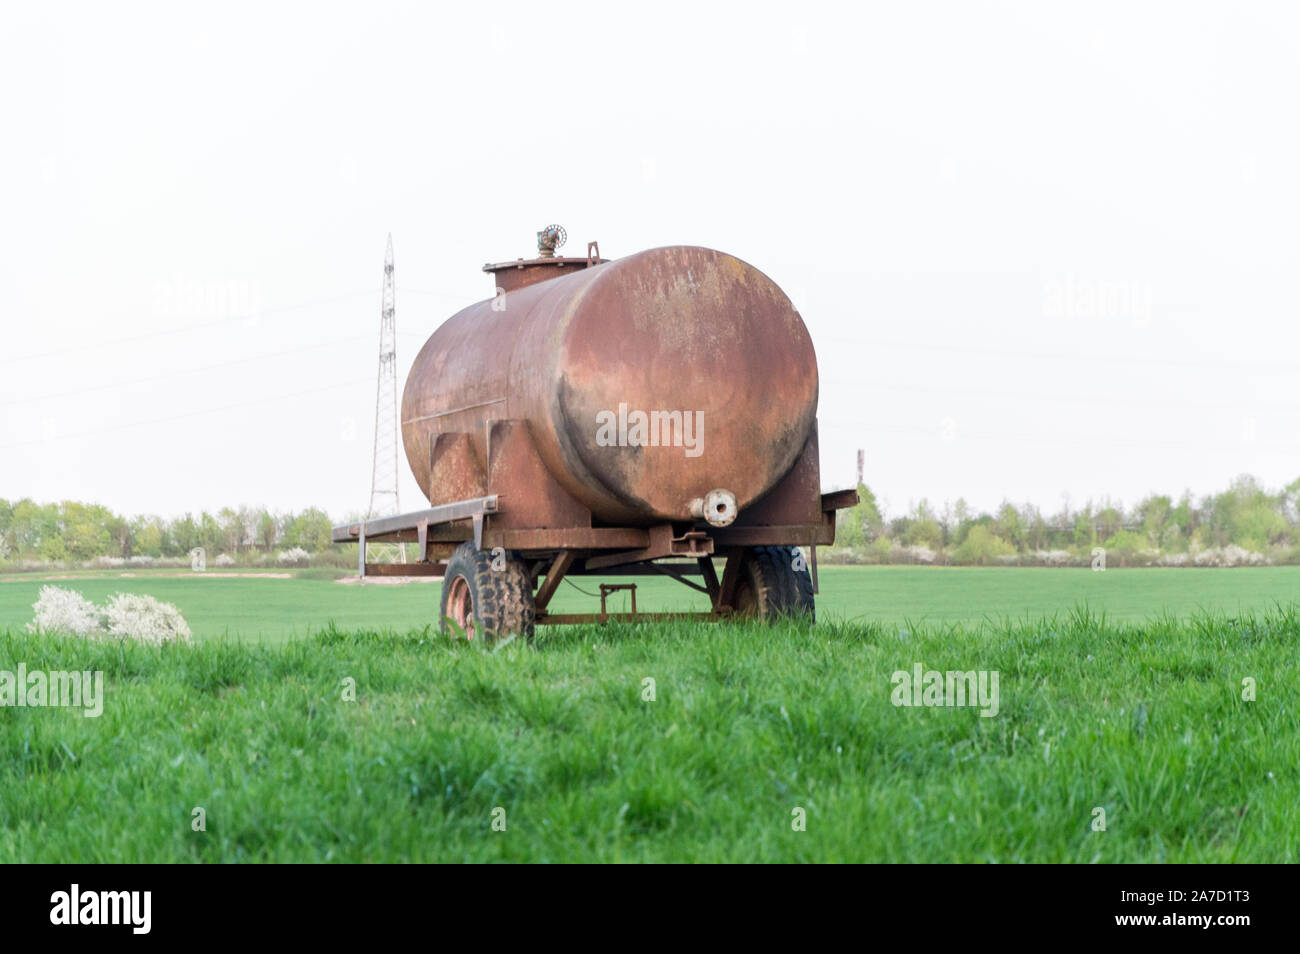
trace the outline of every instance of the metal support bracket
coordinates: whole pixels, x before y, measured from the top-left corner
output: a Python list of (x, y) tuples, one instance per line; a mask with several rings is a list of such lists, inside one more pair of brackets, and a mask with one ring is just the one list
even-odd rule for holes
[[(485, 514), (496, 514), (499, 510), (499, 495), (489, 495), (435, 506), (424, 510), (386, 517), (371, 518), (365, 521), (366, 536), (374, 540), (411, 541), (411, 532), (417, 530), (419, 523), (424, 520), (432, 528), (440, 528), (458, 521), (473, 519), (480, 521)], [(333, 527), (332, 532), (332, 542), (339, 543), (353, 542), (359, 538), (361, 530), (360, 522)]]
[(358, 536), (359, 554), (358, 558), (359, 562), (358, 568), (359, 580), (364, 583), (366, 564), (366, 527), (363, 520), (359, 526)]
[(538, 614), (544, 612), (565, 574), (574, 561), (574, 551), (565, 550), (558, 553), (547, 570), (544, 582), (538, 591), (535, 598), (535, 609)]
[(732, 605), (740, 576), (741, 565), (745, 558), (744, 549), (736, 547), (727, 551), (724, 571), (714, 608), (715, 612), (734, 609)]
[(713, 541), (708, 534), (702, 531), (690, 531), (679, 537), (674, 536), (671, 524), (662, 524), (648, 528), (649, 546), (636, 550), (603, 554), (589, 558), (584, 562), (587, 569), (596, 569), (669, 557), (703, 557), (713, 553)]
[(716, 611), (720, 589), (720, 585), (716, 570), (711, 556), (702, 556), (697, 561), (706, 585), (706, 591), (710, 597), (712, 606)]
[(608, 614), (606, 603), (607, 598), (611, 593), (622, 590), (629, 590), (631, 599), (631, 616), (635, 617), (637, 613), (636, 600), (637, 584), (600, 584), (601, 615), (604, 616)]

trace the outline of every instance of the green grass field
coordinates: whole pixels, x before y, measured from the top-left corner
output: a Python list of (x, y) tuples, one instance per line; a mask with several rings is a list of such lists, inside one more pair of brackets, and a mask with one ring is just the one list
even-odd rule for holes
[[(1136, 621), (1163, 614), (1186, 615), (1203, 610), (1238, 615), (1300, 600), (1300, 567), (1233, 569), (1110, 569), (1102, 573), (1079, 569), (871, 567), (822, 566), (817, 607), (822, 620), (907, 624), (958, 623), (1033, 618), (1084, 606), (1111, 619)], [(0, 576), (0, 627), (20, 628), (32, 620), (32, 607), (43, 584), (73, 588), (97, 603), (117, 591), (147, 593), (179, 607), (199, 640), (227, 637), (273, 642), (304, 636), (331, 623), (341, 630), (363, 628), (407, 631), (435, 623), (440, 590), (437, 583), (355, 586), (324, 580), (238, 577), (211, 573), (159, 577), (124, 577), (114, 573), (79, 574), (70, 579), (45, 580), (29, 575)], [(704, 610), (708, 600), (674, 581), (650, 578), (637, 581), (639, 610)], [(553, 605), (557, 612), (590, 612), (598, 609), (598, 600), (562, 584)], [(595, 594), (600, 579), (578, 577), (576, 585)], [(611, 596), (610, 609), (627, 610), (627, 596)]]
[[(1300, 736), (1294, 714), (1300, 710), (1300, 570), (1106, 570), (823, 568), (817, 627), (677, 624), (542, 629), (532, 647), (516, 642), (494, 651), (448, 643), (426, 628), (436, 611), (437, 584), (358, 587), (314, 580), (93, 578), (57, 582), (98, 601), (116, 589), (150, 593), (180, 606), (196, 632), (196, 645), (155, 648), (25, 634), (39, 580), (0, 581), (0, 670), (103, 669), (107, 699), (99, 719), (68, 709), (0, 708), (0, 861), (690, 861), (1296, 861), (1300, 855)], [(895, 707), (890, 674), (924, 668), (999, 672), (999, 712), (991, 719), (968, 707)], [(646, 589), (639, 606), (673, 605), (679, 590), (667, 581)], [(582, 611), (591, 601), (569, 589), (562, 607)], [(192, 811), (206, 811), (207, 831), (191, 830)], [(796, 808), (806, 815), (806, 831), (792, 830)], [(1092, 830), (1097, 808), (1105, 811), (1106, 831)], [(1258, 695), (1242, 699), (1248, 677)]]

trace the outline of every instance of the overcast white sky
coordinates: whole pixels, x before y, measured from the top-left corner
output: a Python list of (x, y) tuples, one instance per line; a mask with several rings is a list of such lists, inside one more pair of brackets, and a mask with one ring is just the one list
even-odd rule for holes
[[(1276, 487), (1300, 476), (1298, 229), (1300, 18), (1284, 4), (1102, 3), (642, 4), (7, 4), (0, 25), (0, 496), (94, 500), (126, 512), (175, 513), (242, 503), (297, 509), (314, 503), (339, 516), (368, 504), (382, 253), (391, 230), (396, 257), (399, 382), (424, 339), (452, 312), (491, 293), (482, 263), (532, 254), (534, 231), (553, 221), (567, 226), (572, 250), (596, 238), (606, 258), (667, 244), (711, 245), (750, 261), (787, 289), (809, 327), (821, 362), (822, 478), (827, 489), (853, 483), (856, 447), (867, 449), (867, 481), (896, 513), (920, 497), (994, 507), (1004, 498), (1053, 508), (1110, 494), (1130, 504), (1149, 491), (1210, 493), (1245, 471)], [(412, 478), (403, 473), (403, 509), (423, 503)]]

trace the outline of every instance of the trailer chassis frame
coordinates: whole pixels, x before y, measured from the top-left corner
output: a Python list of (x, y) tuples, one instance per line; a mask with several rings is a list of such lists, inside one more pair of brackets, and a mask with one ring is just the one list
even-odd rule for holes
[[(781, 545), (808, 546), (814, 592), (818, 592), (816, 546), (834, 543), (835, 513), (859, 502), (856, 490), (820, 494), (822, 520), (816, 524), (703, 527), (691, 524), (664, 523), (645, 527), (578, 527), (523, 529), (493, 526), (494, 520), (503, 510), (499, 496), (495, 494), (455, 501), (404, 514), (357, 521), (332, 528), (333, 543), (358, 543), (358, 575), (363, 583), (367, 576), (443, 576), (452, 549), (469, 540), (479, 549), (514, 550), (527, 566), (534, 593), (536, 624), (552, 624), (683, 619), (718, 621), (732, 615), (743, 550), (751, 547)], [(628, 588), (628, 584), (603, 584), (600, 613), (553, 613), (546, 609), (563, 579), (582, 576), (666, 576), (711, 598), (709, 612), (638, 613), (633, 583), (631, 613), (608, 612), (605, 599), (611, 587)], [(367, 543), (416, 543), (417, 561), (411, 564), (367, 563)], [(720, 577), (713, 559), (716, 555), (726, 560)]]

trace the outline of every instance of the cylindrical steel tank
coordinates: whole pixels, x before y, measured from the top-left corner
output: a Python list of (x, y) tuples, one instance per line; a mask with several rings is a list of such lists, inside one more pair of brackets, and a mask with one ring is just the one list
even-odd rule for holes
[(550, 270), (564, 276), (528, 284), (466, 308), (442, 324), (420, 350), (404, 388), (401, 428), (408, 461), (420, 486), (428, 493), (431, 440), (442, 431), (468, 433), (482, 462), (487, 463), (487, 422), (493, 419), (525, 419), (549, 473), (602, 522), (634, 525), (692, 518), (691, 506), (719, 488), (732, 493), (741, 513), (789, 471), (814, 427), (818, 390), (817, 365), (809, 333), (786, 295), (762, 272), (731, 255), (700, 247), (677, 246), (654, 249), (589, 267)]

